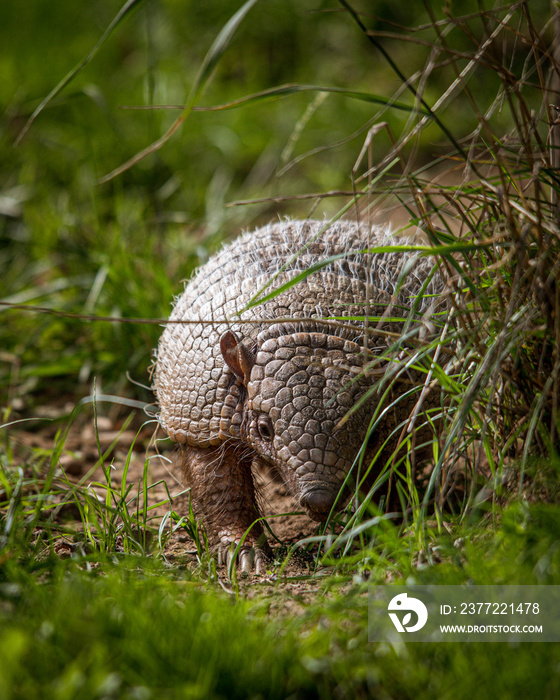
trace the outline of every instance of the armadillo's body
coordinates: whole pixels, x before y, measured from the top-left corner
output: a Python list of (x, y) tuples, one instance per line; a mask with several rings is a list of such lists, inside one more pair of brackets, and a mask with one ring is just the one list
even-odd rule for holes
[[(329, 227), (322, 223), (289, 221), (262, 228), (229, 244), (203, 266), (179, 298), (158, 346), (155, 384), (160, 410), (160, 423), (171, 438), (182, 445), (186, 475), (196, 509), (203, 518), (210, 534), (222, 542), (237, 541), (257, 517), (251, 470), (254, 461), (273, 465), (312, 518), (325, 519), (366, 435), (373, 401), (366, 401), (348, 419), (346, 415), (380, 377), (362, 369), (395, 339), (386, 332), (398, 333), (403, 326), (394, 317), (407, 318), (414, 298), (423, 286), (433, 263), (409, 253), (368, 254), (366, 249), (402, 243), (382, 232), (343, 221)], [(424, 297), (414, 311), (416, 320), (427, 314), (434, 295), (441, 291), (441, 280), (436, 274), (424, 290)], [(315, 272), (262, 304), (250, 305), (253, 300), (274, 291), (315, 265)], [(254, 545), (261, 530), (257, 525), (247, 542)], [(335, 258), (325, 266), (320, 263), (328, 258)], [(381, 444), (387, 435), (379, 435), (377, 442)], [(403, 403), (397, 413), (407, 412)]]

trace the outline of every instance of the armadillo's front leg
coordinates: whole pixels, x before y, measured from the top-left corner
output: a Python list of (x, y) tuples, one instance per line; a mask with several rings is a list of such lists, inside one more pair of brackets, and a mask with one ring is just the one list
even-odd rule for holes
[(219, 559), (225, 558), (224, 555), (231, 557), (231, 548), (239, 543), (248, 529), (250, 529), (239, 552), (239, 564), (242, 571), (251, 571), (254, 565), (256, 573), (264, 572), (264, 551), (267, 547), (261, 523), (255, 521), (261, 517), (256, 504), (255, 491), (251, 468), (252, 457), (242, 455), (234, 446), (222, 445), (214, 448), (181, 447), (183, 472), (186, 486), (190, 487), (193, 508), (196, 515), (202, 519), (212, 545), (217, 545)]

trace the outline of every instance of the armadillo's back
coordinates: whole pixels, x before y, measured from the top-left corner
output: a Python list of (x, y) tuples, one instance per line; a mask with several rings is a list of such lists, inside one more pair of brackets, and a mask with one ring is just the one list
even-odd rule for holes
[[(224, 361), (220, 348), (220, 339), (227, 330), (232, 330), (249, 344), (265, 338), (272, 320), (292, 318), (293, 323), (281, 323), (282, 333), (329, 328), (328, 333), (359, 341), (363, 336), (363, 316), (380, 317), (394, 298), (406, 262), (411, 260), (411, 253), (368, 254), (359, 252), (375, 246), (401, 244), (379, 229), (370, 230), (353, 222), (339, 222), (325, 229), (324, 222), (287, 221), (268, 226), (242, 236), (212, 257), (198, 272), (179, 297), (158, 345), (155, 378), (155, 387), (160, 408), (160, 423), (171, 438), (178, 442), (203, 447), (220, 444), (227, 439), (239, 437), (241, 417), (236, 410), (240, 384)], [(399, 289), (396, 307), (408, 305), (409, 298), (418, 293), (425, 280), (428, 262), (416, 262)], [(272, 280), (265, 293), (278, 288), (312, 266), (316, 268), (313, 274), (266, 302), (243, 311), (249, 302)], [(438, 291), (437, 275), (426, 293)], [(320, 265), (326, 258), (336, 258), (326, 265)], [(325, 318), (338, 319), (330, 322), (318, 321)], [(422, 313), (428, 301), (417, 309)], [(391, 314), (403, 315), (399, 309)]]

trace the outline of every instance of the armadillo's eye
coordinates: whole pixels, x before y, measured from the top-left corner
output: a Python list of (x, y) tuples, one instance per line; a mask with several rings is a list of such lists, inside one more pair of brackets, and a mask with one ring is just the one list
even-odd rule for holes
[(273, 435), (273, 430), (271, 422), (268, 416), (263, 415), (259, 417), (257, 424), (258, 431), (260, 436), (263, 440), (268, 442), (272, 441)]

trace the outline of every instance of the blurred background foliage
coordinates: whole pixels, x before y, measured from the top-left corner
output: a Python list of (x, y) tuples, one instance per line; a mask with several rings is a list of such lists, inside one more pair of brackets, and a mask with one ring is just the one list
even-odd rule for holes
[[(195, 111), (163, 148), (104, 185), (99, 180), (160, 137), (179, 115), (178, 109), (126, 109), (122, 107), (184, 104), (209, 47), (243, 1), (139, 0), (93, 58), (38, 117), (17, 147), (14, 143), (41, 100), (89, 53), (126, 1), (0, 0), (0, 427), (0, 697), (209, 697), (222, 691), (234, 697), (294, 695), (295, 684), (322, 697), (558, 697), (558, 645), (393, 645), (373, 647), (366, 642), (367, 580), (431, 583), (559, 583), (560, 523), (557, 506), (533, 501), (557, 499), (559, 462), (552, 436), (557, 436), (558, 343), (549, 330), (559, 317), (557, 216), (549, 190), (560, 192), (559, 172), (549, 167), (545, 84), (551, 69), (546, 53), (554, 37), (549, 0), (489, 4), (481, 0), (351, 0), (370, 36), (344, 8), (345, 0), (259, 0), (241, 24), (200, 99), (199, 106), (222, 105), (284, 84), (335, 87), (343, 92), (306, 91), (219, 111)], [(446, 226), (439, 203), (452, 200), (451, 215), (465, 227), (468, 245), (494, 236), (495, 246), (469, 258), (460, 283), (471, 273), (477, 297), (462, 296), (474, 324), (464, 336), (481, 352), (460, 355), (463, 366), (438, 378), (453, 401), (446, 426), (464, 430), (454, 449), (476, 476), (477, 460), (487, 456), (497, 483), (490, 501), (486, 486), (460, 518), (426, 519), (418, 507), (404, 528), (361, 510), (330, 562), (352, 578), (324, 577), (326, 589), (343, 581), (345, 594), (319, 595), (308, 607), (299, 587), (284, 609), (273, 586), (241, 609), (190, 588), (189, 570), (120, 559), (114, 550), (120, 531), (133, 552), (146, 549), (146, 514), (112, 485), (113, 447), (98, 457), (108, 484), (104, 503), (90, 487), (90, 470), (75, 487), (60, 477), (59, 462), (75, 414), (55, 435), (31, 448), (7, 435), (13, 420), (46, 416), (45, 407), (64, 419), (81, 398), (96, 390), (151, 402), (149, 368), (161, 326), (87, 320), (87, 316), (144, 319), (164, 319), (182, 283), (225, 239), (279, 216), (331, 216), (351, 198), (301, 196), (364, 188), (367, 164), (382, 164), (394, 151), (388, 131), (381, 128), (360, 160), (369, 129), (385, 120), (395, 142), (415, 134), (399, 151), (403, 161), (388, 168), (359, 207), (400, 208), (399, 224)], [(540, 429), (551, 459), (529, 463), (533, 492), (512, 487), (521, 501), (501, 511), (502, 467), (513, 464), (511, 445), (529, 449), (527, 434)], [(434, 107), (475, 55), (479, 56), (467, 80), (436, 113), (448, 134), (433, 119), (420, 129), (421, 109), (402, 77)], [(77, 533), (68, 560), (53, 547), (63, 533), (74, 536), (55, 516), (74, 517), (77, 503), (86, 537)], [(457, 146), (470, 150), (474, 167), (494, 166), (494, 175), (462, 184)], [(457, 168), (443, 178), (438, 201), (431, 200), (423, 168)], [(442, 449), (435, 475), (452, 463), (454, 451)], [(479, 420), (472, 406), (475, 398), (491, 408)], [(30, 431), (42, 422), (28, 421), (13, 427)], [(499, 381), (511, 403), (500, 404)], [(256, 666), (236, 661), (262, 655)], [(412, 110), (384, 106), (393, 99)], [(148, 479), (143, 473), (143, 499), (147, 503)], [(499, 26), (496, 40), (480, 45)], [(552, 412), (540, 399), (552, 395)], [(362, 92), (378, 102), (355, 99)]]
[[(352, 172), (370, 127), (385, 120), (397, 139), (419, 116), (343, 94), (305, 91), (278, 99), (263, 99), (235, 109), (194, 112), (166, 146), (105, 185), (97, 181), (162, 135), (180, 113), (175, 109), (122, 109), (131, 106), (184, 105), (208, 48), (239, 5), (225, 0), (148, 0), (138, 2), (92, 60), (40, 114), (18, 146), (13, 145), (32, 112), (56, 84), (89, 52), (123, 5), (119, 0), (98, 0), (88, 3), (2, 0), (0, 14), (0, 300), (75, 313), (117, 317), (162, 318), (168, 315), (171, 300), (185, 278), (226, 238), (278, 216), (331, 216), (348, 200), (340, 198), (298, 199), (293, 195), (352, 189)], [(365, 93), (414, 107), (414, 97), (341, 4), (328, 0), (271, 0), (257, 3), (241, 25), (202, 96), (200, 106), (220, 105), (283, 84), (324, 86)], [(150, 400), (150, 392), (134, 385), (126, 375), (148, 384), (148, 367), (160, 330), (159, 326), (84, 321), (0, 307), (0, 405), (22, 410), (65, 393), (87, 394), (94, 376), (98, 387)], [(457, 66), (484, 31), (484, 18), (476, 17), (459, 31), (448, 17), (480, 12), (481, 2), (416, 2), (363, 0), (352, 5), (369, 29), (399, 36), (377, 38), (405, 76), (417, 87), (427, 64), (431, 69), (422, 94), (432, 105), (454, 79), (456, 65), (429, 59), (437, 20), (445, 42), (457, 52)], [(403, 149), (403, 158), (414, 157), (414, 167), (429, 163), (450, 149), (437, 124), (432, 124)], [(439, 115), (458, 140), (467, 136), (477, 124), (464, 90)], [(492, 103), (500, 80), (493, 71), (479, 67), (470, 83), (482, 105)], [(371, 159), (379, 162), (392, 145), (384, 129), (372, 140)], [(531, 1), (532, 18), (544, 27), (551, 10), (547, 0)], [(493, 50), (499, 53), (518, 38), (511, 32), (503, 34)], [(226, 206), (234, 201), (287, 197), (243, 206)], [(508, 121), (506, 112), (499, 111), (491, 118)], [(356, 176), (365, 172), (368, 158), (357, 167)], [(543, 96), (535, 89), (535, 105)]]

